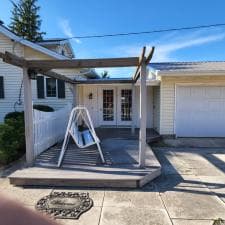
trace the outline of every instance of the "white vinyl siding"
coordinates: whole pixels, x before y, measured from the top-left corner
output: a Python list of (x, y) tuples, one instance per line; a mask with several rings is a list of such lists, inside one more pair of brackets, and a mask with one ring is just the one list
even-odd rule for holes
[(160, 129), (160, 86), (156, 86), (154, 87), (153, 88), (153, 127), (158, 133)]
[[(19, 94), (19, 87), (21, 82), (22, 76), (22, 70), (14, 66), (5, 63), (0, 60), (0, 76), (3, 76), (4, 80), (4, 99), (0, 99), (0, 121), (1, 123), (4, 119), (5, 114), (9, 112), (14, 111), (14, 107), (15, 101), (16, 101)], [(13, 42), (8, 38), (1, 34), (0, 35), (0, 52), (4, 52), (6, 51), (13, 52), (19, 56), (23, 56), (24, 52), (23, 46), (17, 43)], [(22, 107), (18, 108), (22, 110)]]
[[(9, 112), (14, 111), (14, 105), (17, 100), (18, 102), (20, 87), (23, 75), (22, 69), (3, 62), (0, 59), (0, 76), (4, 76), (4, 85), (5, 89), (4, 92), (5, 98), (0, 100), (0, 123), (3, 122), (5, 115)], [(36, 51), (28, 47), (25, 47), (20, 44), (13, 42), (7, 37), (1, 34), (0, 35), (0, 52), (4, 52), (7, 51), (12, 52), (19, 56), (31, 59), (52, 59), (52, 58), (42, 53)], [(61, 108), (65, 106), (68, 102), (72, 102), (73, 98), (72, 94), (69, 88), (68, 84), (66, 84), (65, 89), (65, 99), (52, 98), (38, 99), (37, 96), (37, 89), (36, 85), (37, 81), (32, 79), (32, 96), (34, 104), (41, 104), (48, 105), (52, 107), (56, 110)], [(72, 78), (78, 73), (79, 69), (76, 70), (74, 69), (66, 70), (58, 70), (59, 73), (69, 76)], [(23, 110), (23, 105), (15, 107), (18, 110)], [(21, 100), (23, 101), (23, 90), (22, 92)]]

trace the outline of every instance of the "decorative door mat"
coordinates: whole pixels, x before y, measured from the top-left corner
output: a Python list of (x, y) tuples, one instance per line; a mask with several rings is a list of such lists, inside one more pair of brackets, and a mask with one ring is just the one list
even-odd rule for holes
[(90, 198), (88, 193), (66, 192), (54, 192), (49, 195), (42, 198), (38, 201), (36, 205), (36, 209), (58, 219), (79, 219), (80, 215), (89, 210), (93, 205), (93, 200)]
[(214, 225), (225, 225), (225, 220), (221, 219), (220, 217), (219, 219), (215, 220), (213, 224)]

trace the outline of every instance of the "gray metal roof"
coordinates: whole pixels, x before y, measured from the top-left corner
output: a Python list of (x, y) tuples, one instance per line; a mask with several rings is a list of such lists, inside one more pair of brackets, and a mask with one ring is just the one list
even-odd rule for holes
[(45, 43), (48, 42), (46, 43), (50, 42), (48, 43), (55, 42), (59, 42), (67, 40), (66, 38), (46, 38), (48, 39), (44, 39), (38, 42), (35, 42), (39, 44), (41, 43)]
[(103, 79), (102, 78), (98, 79), (93, 79), (79, 80), (78, 83), (83, 84), (109, 84), (124, 83), (134, 83), (133, 79), (129, 78), (107, 78)]
[(169, 72), (169, 73), (173, 72), (177, 73), (182, 72), (208, 72), (225, 71), (225, 61), (203, 61), (201, 62), (170, 62), (154, 63), (150, 63), (149, 67), (154, 71), (165, 72)]

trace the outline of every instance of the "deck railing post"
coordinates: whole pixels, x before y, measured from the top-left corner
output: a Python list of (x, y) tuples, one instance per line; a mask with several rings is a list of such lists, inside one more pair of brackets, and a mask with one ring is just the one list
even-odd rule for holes
[(147, 93), (146, 86), (146, 66), (145, 61), (144, 59), (142, 65), (141, 63), (140, 72), (140, 122), (139, 141), (139, 167), (143, 168), (144, 166), (145, 168), (146, 148), (146, 120), (147, 122), (146, 115), (146, 106), (147, 102), (146, 98)]
[(23, 67), (23, 72), (24, 92), (24, 110), (25, 126), (25, 130), (26, 150), (26, 161), (29, 166), (30, 166), (33, 164), (34, 158), (34, 143), (33, 124), (33, 113), (32, 94), (32, 89), (31, 80), (29, 77), (28, 73), (28, 69), (25, 67)]

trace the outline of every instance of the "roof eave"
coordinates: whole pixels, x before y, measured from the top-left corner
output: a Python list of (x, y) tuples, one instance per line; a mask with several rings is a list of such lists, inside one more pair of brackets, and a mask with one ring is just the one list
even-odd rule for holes
[(133, 80), (131, 79), (125, 79), (117, 78), (119, 79), (114, 79), (108, 78), (110, 79), (92, 79), (82, 80), (78, 80), (76, 81), (80, 83), (78, 84), (132, 84), (133, 82)]
[(158, 71), (157, 74), (159, 76), (225, 76), (225, 70), (203, 70), (199, 71)]
[(50, 50), (32, 42), (24, 39), (16, 35), (5, 28), (1, 24), (0, 29), (0, 33), (4, 34), (4, 35), (13, 40), (21, 44), (36, 50), (40, 52), (50, 56), (57, 59), (68, 59), (68, 57), (64, 56)]

